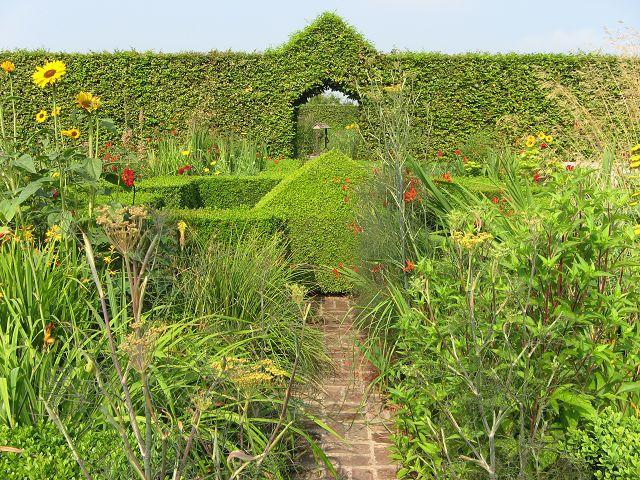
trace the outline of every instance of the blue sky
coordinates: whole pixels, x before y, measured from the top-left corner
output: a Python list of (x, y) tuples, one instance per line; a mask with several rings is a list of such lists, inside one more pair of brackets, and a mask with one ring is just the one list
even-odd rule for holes
[(226, 1), (212, 0), (100, 0), (0, 0), (0, 50), (43, 48), (50, 51), (152, 50), (165, 52), (222, 50), (257, 51), (280, 45), (294, 32), (303, 28), (323, 11), (334, 11), (358, 30), (379, 50), (439, 51), (446, 53), (476, 52), (544, 52), (611, 51), (604, 28), (615, 31), (625, 27), (640, 28), (640, 0), (345, 0)]

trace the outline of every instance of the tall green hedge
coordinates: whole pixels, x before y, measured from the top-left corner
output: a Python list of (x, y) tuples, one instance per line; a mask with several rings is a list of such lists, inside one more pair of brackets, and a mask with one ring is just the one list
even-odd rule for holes
[[(439, 149), (459, 144), (471, 133), (488, 130), (510, 135), (512, 126), (548, 129), (552, 127), (570, 128), (573, 121), (547, 98), (538, 78), (544, 74), (579, 92), (589, 102), (589, 91), (581, 82), (580, 69), (590, 65), (606, 75), (616, 71), (617, 60), (614, 56), (541, 54), (527, 55), (497, 55), (477, 54), (449, 55), (433, 53), (379, 53), (363, 37), (334, 14), (325, 13), (281, 47), (261, 53), (222, 52), (169, 54), (126, 52), (75, 54), (23, 51), (0, 52), (0, 59), (11, 59), (16, 65), (14, 82), (21, 113), (20, 124), (25, 133), (32, 133), (37, 127), (33, 117), (42, 108), (51, 109), (51, 89), (42, 90), (31, 83), (31, 73), (48, 59), (60, 59), (67, 63), (67, 76), (58, 84), (57, 95), (63, 107), (63, 127), (72, 126), (65, 115), (72, 111), (74, 95), (82, 89), (97, 94), (104, 100), (101, 115), (114, 118), (119, 129), (131, 128), (134, 134), (144, 137), (159, 129), (182, 128), (192, 119), (214, 128), (248, 134), (267, 142), (273, 154), (292, 155), (297, 107), (328, 86), (358, 98), (366, 106), (368, 98), (359, 98), (359, 87), (366, 87), (371, 77), (381, 77), (392, 83), (392, 72), (398, 68), (411, 75), (414, 88), (419, 97), (416, 111), (418, 134), (413, 140), (415, 153), (426, 158)], [(361, 111), (359, 122), (365, 132), (372, 127)], [(610, 101), (618, 100), (616, 86), (611, 84)], [(0, 88), (6, 94), (9, 84), (2, 76)]]

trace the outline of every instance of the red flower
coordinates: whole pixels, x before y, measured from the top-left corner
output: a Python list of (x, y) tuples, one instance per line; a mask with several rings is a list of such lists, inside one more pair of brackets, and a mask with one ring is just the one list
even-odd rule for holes
[(381, 271), (382, 269), (382, 264), (378, 263), (379, 264), (374, 264), (371, 269), (372, 274), (373, 273), (377, 273)]
[(414, 201), (417, 197), (417, 193), (416, 189), (412, 186), (410, 189), (404, 192), (404, 201), (406, 202), (410, 202)]
[(184, 166), (184, 169), (187, 170), (192, 171), (192, 166), (188, 164)]
[(494, 196), (492, 199), (492, 202), (495, 204), (499, 203), (499, 198)]
[(185, 171), (185, 168), (184, 167), (180, 167), (178, 170), (178, 174), (181, 175), (183, 175)]
[(566, 171), (570, 172), (574, 170), (575, 166), (571, 164), (567, 164), (565, 168), (566, 170)]
[(104, 157), (105, 160), (111, 160), (111, 158), (112, 158), (110, 154), (106, 154)]
[(541, 144), (540, 145), (540, 149), (544, 149), (548, 148), (548, 144), (544, 143), (543, 143)]
[(105, 148), (108, 148), (112, 146), (112, 143), (110, 142), (108, 142), (104, 144)]
[(457, 156), (461, 155), (461, 151), (460, 149), (456, 149), (454, 152)]
[(126, 187), (133, 187), (135, 178), (135, 174), (134, 171), (126, 167), (123, 171), (122, 175), (122, 179)]
[(57, 199), (58, 198), (60, 193), (59, 192), (56, 188), (53, 192), (52, 198), (55, 199)]
[(348, 182), (350, 181), (348, 177), (346, 178), (345, 178), (344, 182), (346, 183), (350, 183)]
[(409, 272), (414, 270), (415, 264), (410, 260), (406, 260), (406, 266), (401, 270), (404, 272)]
[(469, 161), (467, 156), (464, 156), (463, 159), (463, 163), (465, 164), (469, 162), (467, 161)]
[(340, 273), (338, 269), (334, 267), (332, 270), (332, 271), (336, 277), (337, 278), (341, 277), (340, 276)]
[(439, 151), (436, 152), (436, 156), (441, 157), (445, 154), (443, 152), (439, 150)]
[(348, 186), (347, 184), (343, 184), (341, 187), (341, 188), (343, 191), (347, 191), (348, 190)]
[(450, 183), (452, 182), (452, 178), (450, 172), (449, 172), (442, 174), (442, 180), (448, 183)]
[(117, 167), (115, 164), (111, 166), (111, 168), (112, 172), (116, 172), (117, 171)]
[(541, 178), (542, 177), (538, 174), (534, 174), (533, 179), (533, 181), (537, 183), (540, 182)]

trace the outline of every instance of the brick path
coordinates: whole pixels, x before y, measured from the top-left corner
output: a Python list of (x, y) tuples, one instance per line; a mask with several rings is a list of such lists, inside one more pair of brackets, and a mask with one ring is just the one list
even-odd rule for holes
[(302, 478), (306, 480), (394, 480), (397, 468), (389, 458), (389, 448), (392, 442), (389, 437), (393, 424), (377, 394), (366, 389), (376, 370), (363, 357), (354, 342), (362, 337), (355, 329), (348, 297), (323, 297), (318, 301), (316, 325), (324, 331), (327, 350), (334, 363), (334, 369), (325, 379), (322, 387), (307, 398), (308, 410), (317, 416), (345, 440), (341, 441), (334, 436), (314, 426), (310, 431), (339, 473), (337, 478), (330, 474), (325, 467), (318, 467), (309, 454), (303, 461), (307, 471)]

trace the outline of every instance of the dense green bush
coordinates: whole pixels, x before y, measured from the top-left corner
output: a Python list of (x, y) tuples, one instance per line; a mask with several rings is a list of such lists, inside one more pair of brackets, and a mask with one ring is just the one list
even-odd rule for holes
[[(399, 67), (410, 75), (419, 98), (416, 112), (418, 132), (412, 140), (413, 151), (418, 155), (429, 157), (439, 148), (460, 145), (469, 134), (485, 130), (503, 133), (509, 141), (514, 130), (530, 127), (572, 129), (573, 121), (548, 99), (538, 79), (544, 74), (579, 92), (588, 103), (592, 101), (581, 83), (580, 69), (586, 66), (608, 78), (617, 68), (615, 57), (595, 55), (517, 54), (497, 55), (477, 54), (449, 55), (434, 53), (402, 53), (380, 54), (359, 34), (333, 13), (325, 13), (279, 48), (260, 53), (223, 52), (166, 54), (129, 52), (77, 54), (21, 51), (1, 52), (0, 57), (12, 60), (17, 66), (14, 76), (15, 89), (20, 95), (18, 110), (33, 113), (21, 116), (19, 122), (25, 136), (37, 127), (32, 118), (39, 109), (51, 109), (49, 95), (31, 82), (31, 73), (48, 59), (59, 59), (67, 63), (67, 75), (58, 85), (58, 104), (63, 105), (63, 127), (70, 128), (66, 116), (78, 91), (83, 90), (100, 95), (103, 102), (99, 115), (113, 118), (120, 129), (130, 128), (141, 138), (151, 137), (156, 129), (180, 128), (193, 118), (208, 127), (250, 136), (268, 144), (271, 154), (292, 155), (296, 125), (296, 108), (328, 86), (342, 91), (366, 103), (368, 99), (357, 91), (374, 77), (381, 76), (387, 81), (389, 72)], [(605, 82), (612, 102), (617, 101), (615, 85)], [(365, 118), (358, 118), (364, 132), (373, 130)], [(426, 130), (431, 130), (433, 141), (427, 143)], [(5, 94), (8, 82), (1, 82), (0, 87)]]
[(266, 212), (283, 216), (287, 222), (287, 229), (293, 263), (312, 268), (314, 282), (323, 292), (341, 292), (349, 290), (350, 283), (338, 273), (331, 272), (331, 268), (347, 267), (357, 267), (358, 235), (351, 226), (355, 221), (354, 205), (358, 202), (358, 188), (366, 177), (368, 171), (361, 165), (335, 150), (309, 161), (301, 168), (286, 178), (256, 204), (253, 211)]
[(243, 234), (269, 235), (279, 232), (287, 232), (287, 223), (285, 218), (281, 215), (262, 210), (251, 210), (240, 208), (226, 210), (204, 209), (172, 209), (167, 211), (170, 223), (175, 224), (180, 221), (184, 221), (187, 225), (187, 231), (186, 238), (187, 242), (195, 239), (199, 241), (207, 241), (214, 238), (224, 242)]
[[(0, 445), (22, 449), (23, 453), (0, 453), (0, 472), (5, 479), (54, 480), (80, 480), (84, 478), (63, 436), (51, 422), (27, 426), (18, 426), (12, 429), (0, 425)], [(126, 460), (123, 454), (112, 446), (121, 441), (115, 431), (90, 430), (82, 431), (82, 425), (75, 425), (71, 434), (78, 437), (76, 446), (81, 456), (94, 473), (96, 479), (116, 479), (127, 478)]]
[(200, 208), (219, 209), (227, 209), (245, 206), (252, 207), (269, 191), (283, 179), (281, 174), (265, 174), (255, 176), (177, 176), (152, 178), (139, 183), (136, 190), (146, 193), (151, 193), (160, 199), (162, 207), (192, 209)]
[(610, 407), (606, 407), (603, 411), (589, 419), (582, 428), (570, 428), (568, 434), (567, 446), (571, 455), (591, 466), (594, 471), (595, 478), (599, 480), (636, 480), (640, 474), (640, 420), (636, 415), (626, 416)]

